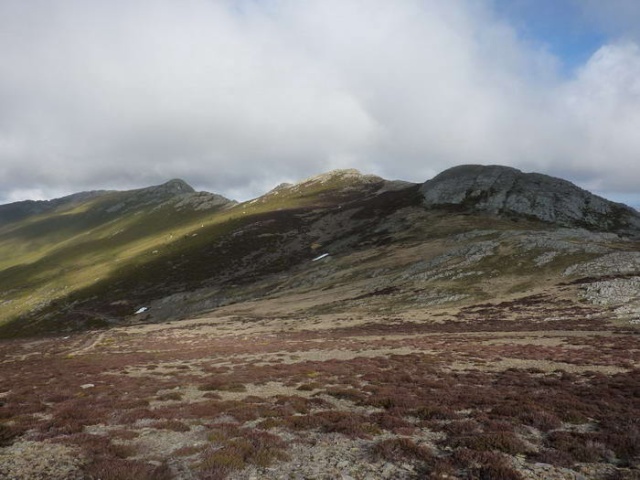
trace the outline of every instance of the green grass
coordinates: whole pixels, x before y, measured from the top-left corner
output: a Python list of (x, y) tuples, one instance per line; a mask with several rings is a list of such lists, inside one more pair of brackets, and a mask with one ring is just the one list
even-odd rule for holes
[[(160, 206), (144, 206), (121, 212), (108, 212), (109, 208), (129, 200), (126, 192), (111, 193), (65, 210), (36, 215), (0, 228), (0, 322), (0, 326), (26, 316), (50, 315), (56, 312), (66, 315), (68, 309), (62, 308), (61, 302), (67, 305), (93, 298), (102, 298), (102, 304), (129, 298), (134, 302), (154, 298), (163, 293), (188, 288), (196, 288), (210, 278), (238, 267), (255, 252), (277, 254), (283, 233), (301, 228), (297, 215), (301, 206), (313, 203), (315, 190), (290, 197), (285, 203), (269, 199), (251, 205), (243, 204), (230, 208), (215, 208), (207, 210), (188, 208), (177, 209), (171, 203)], [(281, 271), (297, 261), (298, 257), (277, 256), (256, 270), (254, 276)]]

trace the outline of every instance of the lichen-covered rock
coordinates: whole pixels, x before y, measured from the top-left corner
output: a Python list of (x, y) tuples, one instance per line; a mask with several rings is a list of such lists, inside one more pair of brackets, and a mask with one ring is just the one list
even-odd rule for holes
[(499, 215), (520, 215), (564, 226), (578, 226), (601, 231), (613, 231), (628, 234), (638, 234), (640, 230), (640, 214), (627, 206), (609, 201), (584, 190), (565, 180), (535, 173), (524, 173), (514, 168), (501, 166), (463, 165), (446, 170), (421, 186), (421, 190), (426, 207), (457, 206), (470, 210)]
[(20, 441), (6, 448), (0, 450), (0, 478), (5, 479), (28, 480), (80, 480), (87, 477), (81, 473), (81, 468), (86, 460), (79, 451), (75, 448), (60, 444), (54, 443), (27, 441)]

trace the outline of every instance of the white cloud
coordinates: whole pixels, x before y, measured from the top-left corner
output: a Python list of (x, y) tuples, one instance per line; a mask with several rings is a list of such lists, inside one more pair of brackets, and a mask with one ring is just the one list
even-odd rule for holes
[(574, 80), (562, 86), (558, 91), (558, 114), (564, 114), (567, 125), (565, 133), (566, 141), (571, 147), (566, 163), (575, 174), (590, 178), (592, 189), (625, 192), (635, 192), (640, 181), (639, 155), (640, 151), (640, 86), (640, 48), (634, 42), (602, 46), (579, 72)]
[(67, 0), (63, 2), (6, 0), (0, 3), (0, 135), (0, 190), (5, 198), (16, 198), (20, 191), (54, 192), (107, 187), (131, 188), (180, 176), (202, 188), (233, 196), (256, 195), (282, 181), (299, 179), (331, 168), (353, 167), (392, 178), (423, 181), (443, 169), (460, 163), (500, 163), (555, 174), (564, 174), (607, 192), (631, 190), (640, 179), (634, 164), (639, 145), (633, 134), (640, 126), (637, 87), (639, 51), (632, 41), (604, 46), (568, 83), (554, 74), (559, 60), (520, 41), (514, 29), (492, 13), (492, 2), (428, 0), (344, 0), (184, 1), (154, 0), (98, 2)]

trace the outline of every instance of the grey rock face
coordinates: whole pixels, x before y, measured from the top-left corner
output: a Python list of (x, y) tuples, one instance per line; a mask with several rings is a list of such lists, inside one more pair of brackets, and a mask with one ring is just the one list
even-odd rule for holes
[(499, 166), (465, 165), (449, 169), (423, 184), (421, 190), (427, 207), (450, 206), (458, 206), (470, 210), (499, 215), (512, 214), (532, 217), (543, 221), (566, 226), (578, 226), (601, 231), (614, 231), (627, 234), (638, 234), (640, 230), (640, 214), (627, 206), (609, 201), (588, 192), (565, 180), (535, 173), (524, 173), (514, 168)]

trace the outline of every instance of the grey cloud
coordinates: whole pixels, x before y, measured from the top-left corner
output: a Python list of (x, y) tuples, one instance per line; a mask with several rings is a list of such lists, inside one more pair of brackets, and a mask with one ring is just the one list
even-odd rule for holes
[(260, 194), (281, 181), (295, 180), (333, 168), (353, 167), (390, 178), (422, 181), (457, 163), (503, 163), (530, 170), (565, 173), (603, 192), (625, 192), (636, 188), (640, 174), (633, 165), (640, 142), (632, 133), (640, 124), (635, 78), (640, 55), (634, 42), (606, 45), (569, 82), (556, 76), (557, 59), (520, 41), (516, 31), (493, 13), (492, 2), (427, 0), (313, 0), (302, 2), (292, 0), (224, 2), (155, 0), (96, 2), (69, 0), (63, 2), (6, 0), (0, 3), (0, 27), (5, 39), (0, 46), (0, 200), (36, 194), (43, 196), (94, 188), (129, 188), (181, 177), (196, 186), (241, 199)]

